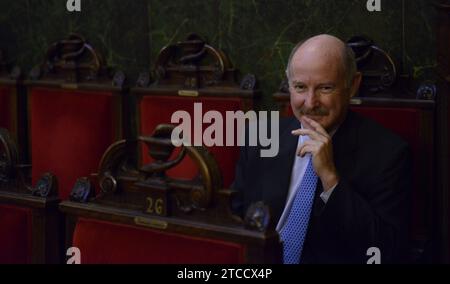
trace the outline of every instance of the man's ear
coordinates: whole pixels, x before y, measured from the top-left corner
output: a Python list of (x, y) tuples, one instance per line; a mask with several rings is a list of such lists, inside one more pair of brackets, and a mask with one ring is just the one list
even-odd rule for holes
[(356, 72), (352, 82), (352, 85), (350, 91), (350, 98), (351, 98), (356, 95), (360, 86), (362, 78), (362, 73), (360, 72)]

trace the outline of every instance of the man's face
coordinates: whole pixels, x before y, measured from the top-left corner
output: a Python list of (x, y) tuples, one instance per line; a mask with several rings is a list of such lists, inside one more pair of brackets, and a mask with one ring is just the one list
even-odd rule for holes
[(316, 121), (329, 132), (339, 125), (344, 118), (348, 108), (351, 90), (346, 86), (344, 69), (342, 63), (339, 58), (334, 58), (330, 56), (317, 56), (313, 54), (304, 55), (297, 53), (292, 60), (291, 67), (291, 76), (289, 85), (291, 106), (295, 115), (299, 120), (304, 115)]

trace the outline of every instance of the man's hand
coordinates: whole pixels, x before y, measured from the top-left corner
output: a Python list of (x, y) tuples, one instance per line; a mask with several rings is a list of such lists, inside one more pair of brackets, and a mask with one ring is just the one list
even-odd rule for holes
[(301, 121), (304, 128), (292, 131), (292, 135), (306, 135), (310, 137), (310, 140), (305, 141), (299, 148), (297, 151), (297, 155), (304, 157), (308, 153), (312, 153), (312, 160), (314, 169), (319, 178), (320, 178), (325, 192), (334, 187), (339, 181), (338, 175), (334, 164), (332, 139), (325, 129), (317, 122), (305, 116), (302, 116)]

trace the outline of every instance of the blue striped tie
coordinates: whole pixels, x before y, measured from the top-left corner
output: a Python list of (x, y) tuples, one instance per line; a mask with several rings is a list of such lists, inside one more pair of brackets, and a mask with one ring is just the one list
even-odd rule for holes
[(283, 242), (283, 259), (285, 264), (296, 264), (300, 262), (301, 255), (310, 217), (311, 210), (313, 202), (318, 179), (312, 165), (312, 158), (310, 158), (304, 176), (296, 193), (288, 217), (280, 235)]

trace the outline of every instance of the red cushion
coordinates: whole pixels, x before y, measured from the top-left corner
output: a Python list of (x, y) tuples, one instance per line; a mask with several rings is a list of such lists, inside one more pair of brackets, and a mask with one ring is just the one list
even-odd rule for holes
[(0, 205), (0, 226), (1, 230), (0, 239), (0, 263), (5, 264), (23, 264), (31, 262), (32, 244), (32, 209), (6, 205)]
[(413, 175), (414, 179), (413, 186), (412, 214), (413, 222), (413, 229), (415, 234), (419, 234), (421, 229), (421, 224), (427, 225), (425, 210), (427, 204), (424, 202), (431, 193), (431, 188), (425, 189), (419, 188), (420, 182), (423, 177), (422, 172), (428, 170), (431, 177), (432, 164), (430, 165), (419, 163), (421, 155), (420, 155), (425, 149), (421, 149), (420, 140), (421, 136), (420, 129), (420, 118), (421, 114), (420, 110), (411, 108), (398, 108), (376, 107), (372, 107), (352, 106), (351, 109), (356, 112), (360, 113), (366, 117), (371, 118), (400, 136), (408, 142), (411, 148), (413, 163)]
[(9, 130), (11, 130), (11, 118), (12, 112), (11, 114), (12, 109), (11, 102), (11, 89), (8, 87), (4, 86), (0, 86), (0, 128), (5, 128)]
[(197, 263), (201, 264), (216, 263), (243, 263), (244, 257), (244, 247), (238, 244), (179, 235), (176, 234), (101, 221), (80, 218), (77, 223), (74, 233), (73, 242), (73, 246), (79, 248), (81, 253), (81, 263), (88, 264), (109, 263), (133, 263), (188, 264)]
[(421, 114), (420, 110), (411, 108), (400, 108), (378, 107), (371, 107), (351, 106), (352, 110), (372, 119), (380, 124), (396, 133), (409, 143), (414, 153), (417, 153), (419, 145), (420, 132), (420, 118)]
[(57, 176), (59, 188), (59, 194), (62, 199), (67, 198), (77, 178), (96, 172), (101, 158), (108, 146), (114, 142), (116, 132), (114, 122), (114, 97), (111, 93), (103, 92), (68, 91), (40, 88), (34, 88), (31, 92), (31, 137), (32, 173), (33, 184), (45, 172), (50, 171)]
[[(183, 110), (187, 112), (191, 115), (191, 128), (193, 133), (194, 115), (194, 103), (201, 102), (203, 115), (210, 110), (214, 110), (220, 112), (223, 116), (225, 124), (225, 115), (226, 111), (234, 111), (241, 110), (245, 112), (247, 110), (244, 99), (236, 98), (223, 98), (203, 97), (197, 98), (153, 96), (144, 96), (140, 105), (140, 135), (151, 135), (158, 124), (165, 123), (170, 123), (172, 114), (179, 110)], [(235, 165), (239, 156), (239, 147), (225, 147), (216, 146), (208, 148), (218, 163), (220, 169), (223, 177), (224, 187), (230, 186), (234, 178)], [(196, 175), (197, 171), (192, 161), (186, 158), (181, 164), (167, 173), (171, 177), (190, 179)], [(143, 148), (143, 163), (148, 163), (151, 161), (146, 152), (146, 148)], [(208, 126), (208, 124), (203, 124), (203, 132)], [(226, 141), (226, 134), (224, 130), (224, 141)]]

